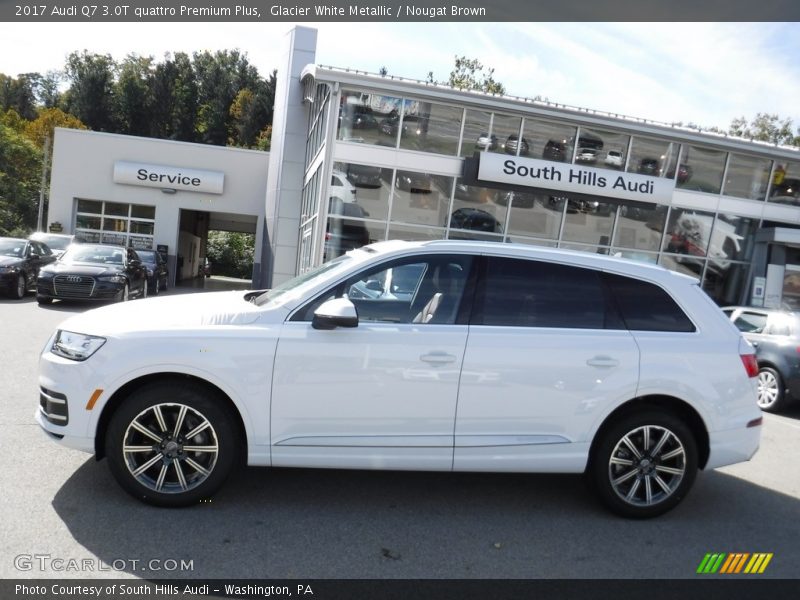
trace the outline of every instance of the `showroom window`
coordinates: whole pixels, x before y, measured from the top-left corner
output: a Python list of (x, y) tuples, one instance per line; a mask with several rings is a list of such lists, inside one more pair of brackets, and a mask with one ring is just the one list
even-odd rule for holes
[(773, 175), (769, 198), (770, 202), (778, 203), (796, 206), (800, 206), (800, 163), (785, 161), (777, 161)]
[(523, 131), (523, 136), (530, 146), (529, 151), (530, 157), (557, 162), (568, 162), (572, 160), (573, 152), (573, 144), (577, 131), (577, 127), (557, 122), (553, 122), (529, 117), (525, 117)]
[(360, 205), (371, 219), (384, 221), (388, 219), (393, 174), (392, 169), (362, 164), (337, 162), (334, 166), (329, 196), (339, 198), (344, 202), (354, 202)]
[(658, 177), (666, 177), (671, 171), (673, 178), (680, 148), (680, 144), (652, 138), (633, 136), (626, 168), (626, 172)]
[(626, 163), (630, 139), (629, 135), (607, 130), (593, 128), (581, 127), (578, 134), (577, 148), (575, 154), (575, 164), (615, 170), (623, 170)]
[(616, 248), (641, 250), (657, 252), (660, 247), (668, 210), (666, 206), (632, 202), (622, 202), (620, 209), (613, 244)]
[(499, 144), (497, 136), (492, 134), (492, 114), (489, 112), (473, 110), (466, 110), (463, 131), (463, 136), (460, 155), (463, 157), (470, 157), (476, 152), (496, 150)]
[(359, 91), (344, 91), (342, 95), (339, 116), (338, 132), (337, 139), (341, 141), (396, 147), (400, 126), (403, 101), (401, 98)]
[(676, 187), (683, 189), (718, 194), (720, 190), (726, 161), (727, 153), (723, 151), (685, 144), (682, 149), (681, 157), (677, 172), (668, 172), (667, 176), (671, 178), (674, 176), (676, 180)]
[(765, 200), (769, 179), (772, 168), (772, 160), (737, 154), (731, 154), (726, 173), (726, 177), (723, 191), (725, 195), (755, 200)]
[(453, 178), (412, 171), (397, 170), (394, 179), (394, 187), (392, 196), (391, 221), (437, 227), (443, 227), (446, 223)]
[(153, 250), (154, 246), (153, 238), (154, 232), (155, 206), (135, 205), (113, 202), (77, 199), (77, 211), (74, 230), (76, 235), (85, 242), (103, 243), (129, 246), (135, 249)]
[(457, 151), (463, 113), (461, 108), (417, 100), (406, 100), (402, 126), (400, 134), (400, 149), (423, 151), (448, 155), (455, 155)]

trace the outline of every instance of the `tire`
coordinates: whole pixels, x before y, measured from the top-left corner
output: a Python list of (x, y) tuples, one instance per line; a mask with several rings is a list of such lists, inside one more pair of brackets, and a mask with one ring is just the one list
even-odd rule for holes
[(686, 496), (694, 481), (697, 472), (698, 454), (696, 442), (689, 428), (680, 420), (670, 414), (651, 409), (624, 417), (601, 433), (592, 455), (587, 473), (601, 501), (613, 512), (627, 518), (651, 518), (662, 514), (672, 509)]
[(146, 299), (148, 295), (148, 282), (146, 278), (145, 278), (143, 282), (142, 290), (140, 291), (139, 298), (142, 299)]
[(763, 411), (770, 412), (780, 412), (784, 407), (786, 401), (785, 388), (781, 375), (774, 369), (770, 367), (760, 367), (758, 377), (758, 394), (757, 401), (758, 405)]
[(168, 277), (166, 277), (165, 276), (163, 285), (161, 288), (162, 291), (167, 291), (168, 289)]
[(125, 283), (123, 288), (118, 299), (119, 302), (127, 302), (129, 299), (129, 287), (128, 283)]
[(159, 295), (160, 289), (160, 281), (158, 277), (157, 276), (154, 280), (155, 283), (153, 292), (153, 296), (155, 296)]
[(12, 298), (17, 299), (22, 299), (25, 295), (27, 291), (27, 284), (25, 276), (23, 273), (18, 274), (16, 282), (11, 291)]
[(37, 294), (36, 300), (39, 305), (48, 305), (52, 303), (53, 299), (48, 297), (38, 296)]
[[(211, 497), (220, 487), (238, 462), (239, 446), (235, 420), (226, 406), (211, 392), (199, 385), (173, 382), (156, 382), (140, 388), (128, 397), (111, 417), (106, 433), (105, 450), (111, 472), (123, 489), (134, 497), (152, 505), (167, 507), (181, 507), (193, 505)], [(192, 437), (196, 451), (188, 450), (186, 434), (205, 426)], [(178, 427), (182, 412), (184, 417)]]

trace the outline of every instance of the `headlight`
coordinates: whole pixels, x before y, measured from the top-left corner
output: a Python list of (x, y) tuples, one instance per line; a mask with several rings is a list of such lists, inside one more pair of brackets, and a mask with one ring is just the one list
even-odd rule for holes
[(19, 267), (15, 266), (0, 266), (0, 272), (5, 273), (13, 273), (19, 271)]
[(148, 277), (152, 277), (154, 273), (154, 271), (153, 270), (148, 268), (147, 270), (146, 268), (147, 275)]
[(116, 283), (124, 283), (126, 280), (124, 276), (118, 275), (113, 275), (111, 276), (101, 276), (97, 278), (101, 281)]
[(57, 355), (71, 360), (82, 361), (87, 359), (95, 353), (105, 342), (105, 338), (66, 331), (62, 330), (58, 330), (53, 341), (51, 352)]

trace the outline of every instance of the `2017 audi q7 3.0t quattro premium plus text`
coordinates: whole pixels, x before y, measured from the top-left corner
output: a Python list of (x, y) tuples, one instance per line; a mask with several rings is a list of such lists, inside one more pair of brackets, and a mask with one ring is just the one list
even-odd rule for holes
[(267, 292), (223, 292), (166, 297), (106, 306), (67, 319), (48, 341), (40, 359), (38, 421), (55, 441), (106, 458), (119, 484), (137, 498), (161, 506), (191, 505), (213, 494), (237, 464), (289, 467), (421, 470), (585, 473), (603, 502), (615, 512), (632, 517), (651, 517), (671, 509), (686, 495), (698, 471), (749, 460), (759, 446), (761, 414), (756, 402), (757, 366), (753, 349), (693, 279), (650, 265), (585, 253), (469, 241), (383, 242), (352, 251)]

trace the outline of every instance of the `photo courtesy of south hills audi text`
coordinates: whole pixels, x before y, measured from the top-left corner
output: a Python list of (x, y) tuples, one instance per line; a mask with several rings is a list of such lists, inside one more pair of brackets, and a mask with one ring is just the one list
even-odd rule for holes
[(171, 582), (159, 583), (114, 583), (90, 585), (83, 585), (79, 583), (62, 583), (40, 584), (15, 584), (14, 593), (16, 597), (53, 598), (107, 598), (168, 597), (203, 598), (223, 593), (226, 597), (268, 598), (273, 597), (313, 598), (315, 594), (311, 585), (303, 583), (288, 585), (263, 585), (252, 583), (237, 584), (229, 583), (205, 583), (197, 585), (187, 584), (177, 585)]

